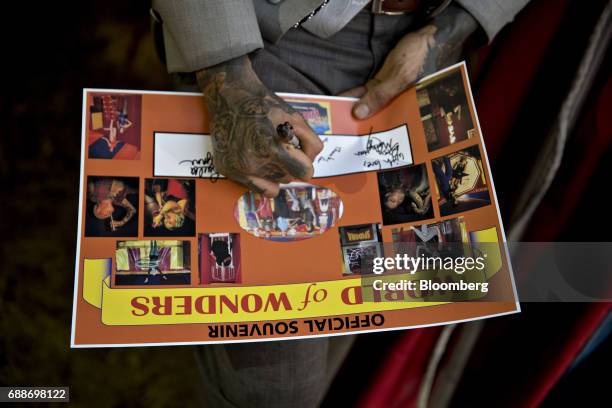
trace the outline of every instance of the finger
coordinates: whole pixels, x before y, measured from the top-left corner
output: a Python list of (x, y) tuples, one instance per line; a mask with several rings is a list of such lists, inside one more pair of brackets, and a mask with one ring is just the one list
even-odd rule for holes
[[(277, 159), (281, 166), (286, 170), (287, 174), (296, 179), (307, 181), (312, 178), (314, 171), (312, 160), (301, 150), (290, 144), (284, 143), (278, 152)], [(288, 182), (287, 180), (282, 180), (283, 183)]]
[(295, 135), (297, 136), (300, 142), (300, 147), (303, 152), (310, 160), (311, 163), (315, 158), (323, 149), (323, 143), (320, 138), (304, 120), (300, 115), (298, 120), (292, 121)]
[(366, 87), (364, 86), (360, 86), (353, 88), (342, 93), (338, 96), (347, 97), (354, 97), (361, 98), (367, 91)]
[(286, 184), (291, 182), (295, 180), (295, 177), (287, 174), (286, 176), (274, 181), (280, 184)]
[(246, 182), (244, 183), (251, 191), (256, 192), (262, 194), (266, 197), (272, 198), (277, 196), (279, 192), (279, 184), (275, 182), (264, 179), (260, 177), (254, 176), (247, 176)]
[(395, 79), (390, 79), (383, 81), (377, 81), (373, 86), (367, 86), (368, 90), (365, 94), (356, 104), (353, 109), (354, 116), (358, 119), (365, 119), (372, 116), (379, 111), (393, 99), (397, 95), (404, 90), (403, 84), (399, 81)]
[(280, 109), (273, 109), (268, 113), (268, 117), (276, 130), (277, 126), (286, 122), (290, 123), (293, 128), (293, 132), (300, 142), (300, 147), (303, 151), (310, 159), (312, 161), (320, 152), (323, 148), (323, 144), (318, 136), (299, 113), (295, 112), (290, 114)]

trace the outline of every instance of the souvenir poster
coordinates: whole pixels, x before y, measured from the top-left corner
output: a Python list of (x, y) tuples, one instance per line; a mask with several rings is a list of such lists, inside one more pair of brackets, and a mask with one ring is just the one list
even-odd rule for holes
[[(324, 143), (323, 151), (314, 159), (314, 178), (308, 183), (282, 184), (278, 197), (270, 198), (251, 192), (216, 171), (208, 120), (202, 94), (98, 89), (84, 89), (81, 175), (72, 334), (72, 347), (103, 347), (277, 340), (412, 328), (518, 313), (519, 309), (493, 182), (464, 63), (427, 77), (392, 101), (383, 111), (366, 120), (357, 120), (350, 114), (355, 98), (291, 94), (278, 94), (302, 114)], [(392, 262), (408, 258), (423, 262), (411, 269)], [(427, 259), (440, 259), (453, 265), (428, 268)], [(475, 270), (460, 259), (482, 260), (483, 268)], [(429, 281), (429, 286), (412, 286), (417, 282)]]

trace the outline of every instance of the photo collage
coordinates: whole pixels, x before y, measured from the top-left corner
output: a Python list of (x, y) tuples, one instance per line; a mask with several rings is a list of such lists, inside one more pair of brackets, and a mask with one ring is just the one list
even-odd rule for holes
[[(517, 312), (509, 253), (504, 246), (504, 232), (489, 164), (469, 84), (467, 66), (464, 61), (422, 79), (372, 115), (358, 120), (352, 113), (358, 98), (285, 93), (277, 94), (291, 108), (269, 117), (260, 135), (248, 126), (234, 126), (227, 135), (218, 132), (200, 93), (105, 89), (83, 89), (81, 149), (71, 343), (72, 347), (90, 347), (217, 343), (315, 337), (412, 328)], [(323, 145), (318, 153), (309, 150), (306, 124), (315, 131)], [(257, 177), (279, 179), (278, 188), (261, 190)], [(312, 177), (305, 177), (302, 167), (288, 158), (312, 161)], [(231, 158), (238, 159), (246, 174), (230, 173)], [(276, 159), (269, 155), (268, 131), (280, 136), (273, 139)], [(243, 147), (243, 136), (264, 137), (254, 150), (250, 140)], [(225, 136), (239, 143), (219, 150)], [(487, 290), (462, 289), (472, 283)], [(283, 171), (299, 174), (303, 177), (288, 178)], [(454, 293), (459, 284), (464, 295)], [(237, 147), (242, 153), (231, 157)]]

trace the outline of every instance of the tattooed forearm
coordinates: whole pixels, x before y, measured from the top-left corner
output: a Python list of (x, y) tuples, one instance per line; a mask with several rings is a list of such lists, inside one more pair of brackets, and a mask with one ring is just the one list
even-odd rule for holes
[(434, 19), (432, 23), (437, 29), (435, 35), (435, 44), (431, 49), (425, 62), (422, 76), (427, 75), (458, 61), (462, 53), (465, 43), (470, 36), (475, 33), (478, 28), (478, 23), (469, 13), (459, 6), (452, 4)]
[(275, 118), (299, 115), (280, 98), (265, 87), (253, 71), (248, 57), (244, 56), (210, 68), (197, 72), (196, 76), (205, 98), (210, 115), (213, 140), (215, 167), (220, 173), (237, 181), (254, 190), (263, 190), (250, 180), (251, 175), (276, 182), (296, 178), (304, 177), (308, 170), (306, 165), (289, 154), (295, 147), (285, 141), (275, 128), (279, 124), (274, 122)]

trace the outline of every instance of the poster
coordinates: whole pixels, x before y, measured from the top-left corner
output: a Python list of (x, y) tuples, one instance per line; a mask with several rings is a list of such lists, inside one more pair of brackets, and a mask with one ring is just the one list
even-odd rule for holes
[[(357, 121), (351, 115), (354, 98), (281, 94), (317, 131), (325, 146), (314, 162), (315, 172), (311, 183), (294, 183), (282, 186), (279, 196), (272, 200), (250, 192), (216, 172), (203, 97), (193, 93), (84, 89), (80, 191), (71, 346), (76, 347), (104, 347), (195, 344), (292, 339), (410, 328), (473, 320), (519, 312), (518, 304), (493, 182), (464, 63), (426, 77), (370, 119)], [(411, 257), (444, 256), (454, 261), (461, 255), (483, 254), (487, 243), (495, 243), (497, 251), (477, 279), (506, 296), (492, 298), (487, 294), (458, 296), (441, 287), (415, 291), (401, 286), (375, 289), (377, 260), (393, 256), (388, 246), (400, 243), (416, 245)], [(404, 282), (426, 273), (422, 266), (407, 274), (397, 270), (391, 279)], [(450, 282), (471, 273), (446, 271), (440, 282)], [(449, 241), (465, 246), (457, 252), (441, 246)]]

